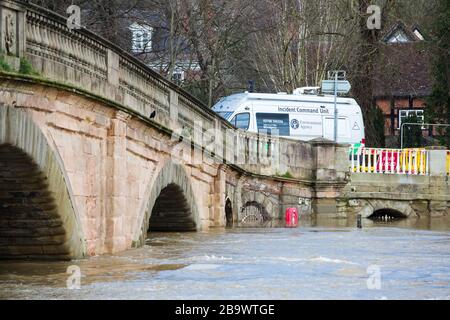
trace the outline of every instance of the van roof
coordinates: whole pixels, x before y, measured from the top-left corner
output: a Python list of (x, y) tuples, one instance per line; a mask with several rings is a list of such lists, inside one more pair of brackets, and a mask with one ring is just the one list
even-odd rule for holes
[[(293, 101), (319, 103), (334, 103), (334, 95), (314, 95), (284, 94), (262, 93), (250, 93), (246, 92), (244, 93), (240, 93), (221, 98), (218, 102), (214, 105), (213, 110), (217, 112), (222, 111), (232, 111), (236, 109), (240, 104), (246, 100), (254, 100), (287, 101)], [(356, 101), (351, 98), (337, 97), (337, 104), (357, 105)]]

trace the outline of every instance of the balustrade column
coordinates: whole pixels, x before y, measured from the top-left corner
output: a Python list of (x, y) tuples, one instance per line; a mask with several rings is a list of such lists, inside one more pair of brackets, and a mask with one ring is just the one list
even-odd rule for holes
[(107, 51), (107, 74), (108, 82), (111, 86), (118, 87), (119, 85), (119, 55), (111, 50), (109, 48)]
[[(179, 94), (172, 90), (170, 92), (169, 110), (170, 114), (170, 126), (172, 130), (174, 130), (180, 127), (179, 120), (178, 122), (179, 116)], [(186, 118), (189, 115), (185, 115)]]

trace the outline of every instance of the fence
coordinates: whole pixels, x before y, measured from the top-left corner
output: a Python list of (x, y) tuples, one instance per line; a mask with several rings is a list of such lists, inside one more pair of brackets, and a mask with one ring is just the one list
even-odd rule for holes
[(447, 171), (447, 175), (450, 175), (450, 151), (447, 151), (446, 164)]
[[(351, 172), (366, 173), (400, 174), (419, 175), (429, 175), (429, 155), (427, 150), (423, 149), (385, 149), (358, 147), (352, 146), (350, 150)], [(448, 155), (447, 156), (447, 165), (450, 160)]]

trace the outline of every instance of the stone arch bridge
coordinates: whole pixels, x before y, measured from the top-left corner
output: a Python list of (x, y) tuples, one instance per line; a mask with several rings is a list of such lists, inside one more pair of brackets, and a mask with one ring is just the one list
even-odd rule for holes
[[(445, 214), (449, 200), (448, 177), (417, 177), (423, 180), (393, 181), (381, 188), (373, 180), (349, 173), (348, 147), (320, 140), (307, 143), (239, 132), (191, 96), (112, 44), (84, 29), (70, 31), (64, 18), (37, 6), (20, 1), (0, 1), (0, 46), (2, 63), (9, 67), (0, 72), (0, 258), (69, 259), (120, 251), (143, 244), (148, 231), (194, 231), (214, 227), (223, 227), (248, 220), (258, 223), (283, 219), (285, 208), (297, 206), (302, 214), (341, 217), (362, 212), (366, 217), (378, 210), (394, 209), (403, 215), (439, 213)], [(423, 195), (417, 200), (418, 188), (422, 188)], [(394, 192), (400, 184), (402, 192)]]

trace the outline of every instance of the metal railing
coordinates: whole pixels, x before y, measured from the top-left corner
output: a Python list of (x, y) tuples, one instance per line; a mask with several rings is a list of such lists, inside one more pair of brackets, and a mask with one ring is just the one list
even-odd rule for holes
[(349, 155), (351, 164), (351, 172), (362, 173), (396, 174), (407, 175), (429, 175), (429, 154), (427, 150), (423, 149), (386, 149), (359, 147), (351, 146)]

